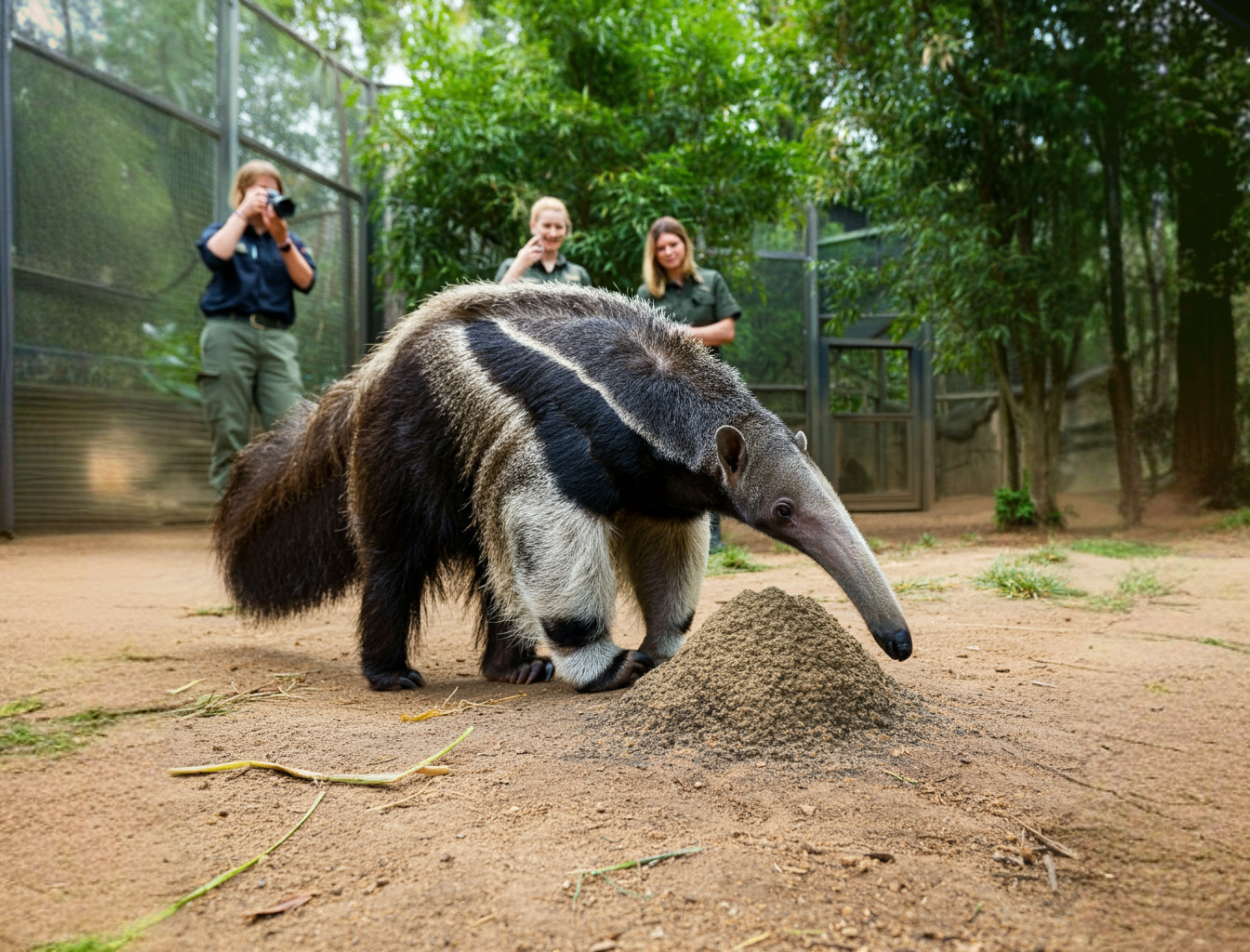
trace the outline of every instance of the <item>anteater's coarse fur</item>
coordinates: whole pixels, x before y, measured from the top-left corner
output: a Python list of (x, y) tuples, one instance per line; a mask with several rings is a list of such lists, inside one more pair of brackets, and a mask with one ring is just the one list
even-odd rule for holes
[[(428, 599), (464, 588), (480, 605), (484, 673), (491, 678), (529, 682), (559, 674), (584, 691), (624, 686), (676, 651), (692, 619), (706, 559), (708, 510), (718, 510), (756, 524), (786, 477), (823, 481), (789, 431), (754, 399), (736, 373), (650, 306), (610, 293), (564, 286), (474, 284), (447, 290), (404, 319), (356, 370), (238, 454), (214, 523), (214, 541), (230, 593), (241, 610), (262, 620), (310, 610), (361, 585), (359, 628), (364, 674), (378, 690), (421, 686), (422, 676), (408, 665), (407, 648)], [(648, 632), (639, 652), (618, 649), (609, 634), (619, 574), (633, 586)]]

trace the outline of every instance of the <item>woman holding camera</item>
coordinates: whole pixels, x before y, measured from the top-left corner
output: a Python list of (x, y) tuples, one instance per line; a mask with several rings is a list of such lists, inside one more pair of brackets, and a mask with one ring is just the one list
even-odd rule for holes
[(199, 305), (207, 319), (201, 337), (201, 370), (198, 381), (213, 442), (209, 481), (219, 498), (224, 491), (233, 457), (248, 441), (252, 405), (256, 407), (267, 430), (301, 399), (303, 391), (297, 359), (297, 341), (289, 330), (295, 319), (293, 291), (310, 292), (315, 282), (315, 267), (311, 254), (275, 209), (270, 192), (282, 199), (283, 185), (280, 173), (271, 163), (257, 159), (241, 166), (235, 176), (231, 192), (232, 212), (224, 223), (215, 223), (206, 228), (196, 245), (212, 275)]
[(589, 273), (579, 265), (571, 263), (560, 254), (560, 247), (571, 230), (571, 221), (566, 205), (558, 199), (548, 196), (537, 200), (531, 208), (530, 230), (533, 237), (518, 252), (515, 258), (506, 259), (498, 269), (495, 282), (504, 285), (520, 281), (531, 283), (555, 282), (591, 286)]

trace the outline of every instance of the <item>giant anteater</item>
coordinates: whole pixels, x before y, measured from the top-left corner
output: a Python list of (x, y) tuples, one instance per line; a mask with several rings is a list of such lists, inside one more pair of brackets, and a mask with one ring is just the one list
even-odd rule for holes
[[(480, 606), (481, 668), (486, 678), (523, 683), (560, 676), (584, 692), (624, 687), (678, 650), (692, 621), (707, 559), (709, 510), (730, 515), (810, 555), (841, 585), (888, 656), (902, 661), (911, 654), (911, 638), (898, 602), (858, 529), (797, 436), (753, 397), (735, 372), (649, 305), (611, 293), (568, 286), (471, 284), (444, 291), (403, 320), (354, 371), (240, 453), (215, 518), (214, 541), (229, 590), (241, 610), (265, 619), (317, 607), (361, 584), (359, 632), (363, 673), (376, 690), (421, 687), (424, 678), (408, 664), (409, 633), (418, 633), (424, 603), (461, 583)], [(633, 586), (647, 630), (639, 651), (620, 649), (609, 636), (619, 574)]]

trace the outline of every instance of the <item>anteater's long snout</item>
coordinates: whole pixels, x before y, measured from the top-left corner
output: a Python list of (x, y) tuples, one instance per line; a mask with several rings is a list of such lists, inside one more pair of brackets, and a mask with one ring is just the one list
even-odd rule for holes
[(845, 517), (828, 522), (799, 542), (799, 547), (814, 559), (840, 586), (859, 612), (875, 641), (888, 657), (897, 661), (907, 660), (913, 652), (912, 636), (899, 603), (872, 552), (849, 518)]
[(906, 626), (893, 631), (884, 633), (873, 632), (873, 637), (887, 656), (896, 661), (904, 661), (911, 655), (913, 648), (911, 634)]

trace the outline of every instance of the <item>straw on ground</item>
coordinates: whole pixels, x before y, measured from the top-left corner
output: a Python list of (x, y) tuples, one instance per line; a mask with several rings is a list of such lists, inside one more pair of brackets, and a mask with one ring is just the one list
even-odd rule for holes
[(402, 722), (418, 722), (442, 716), (448, 716), (468, 710), (492, 705), (524, 697), (527, 695), (523, 692), (504, 697), (477, 702), (462, 699), (454, 706), (450, 706), (451, 699), (459, 688), (455, 688), (446, 700), (437, 706), (417, 715), (401, 714), (400, 718)]
[(576, 909), (584, 881), (588, 877), (600, 877), (609, 883), (622, 894), (637, 897), (637, 895), (623, 888), (606, 874), (612, 872), (653, 865), (666, 859), (702, 852), (702, 846), (694, 846), (652, 856), (633, 860), (628, 860), (614, 865), (579, 872), (572, 905)]
[(227, 763), (177, 768), (170, 768), (168, 772), (174, 776), (182, 776), (251, 768), (276, 770), (308, 781), (377, 786), (390, 785), (416, 774), (436, 776), (447, 774), (450, 768), (431, 765), (448, 753), (469, 735), (474, 728), (470, 727), (454, 741), (442, 750), (421, 762), (403, 771), (389, 774), (326, 774), (269, 762), (251, 761), (236, 761)]
[(116, 936), (86, 936), (60, 943), (54, 943), (40, 946), (33, 952), (115, 952), (130, 942), (136, 939), (153, 926), (169, 918), (186, 905), (255, 865), (286, 842), (309, 818), (325, 797), (327, 792), (323, 791), (318, 794), (311, 807), (291, 829), (275, 843), (250, 860), (218, 876), (156, 913), (129, 926)]

